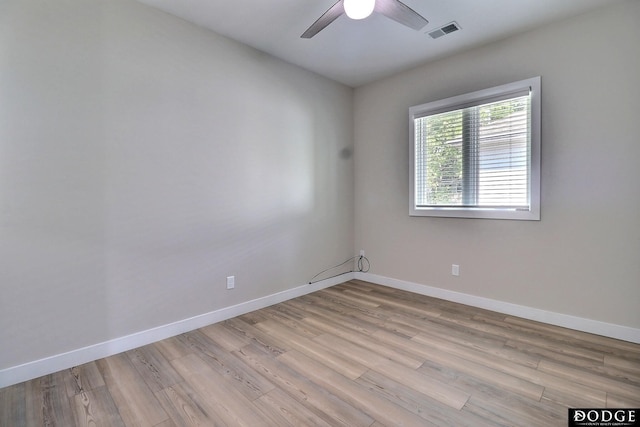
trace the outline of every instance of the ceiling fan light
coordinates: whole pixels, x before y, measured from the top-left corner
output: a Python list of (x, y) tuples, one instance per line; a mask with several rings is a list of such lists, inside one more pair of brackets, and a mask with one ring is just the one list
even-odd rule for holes
[(347, 16), (352, 19), (357, 20), (366, 18), (371, 15), (374, 9), (375, 5), (375, 0), (344, 0), (344, 9)]

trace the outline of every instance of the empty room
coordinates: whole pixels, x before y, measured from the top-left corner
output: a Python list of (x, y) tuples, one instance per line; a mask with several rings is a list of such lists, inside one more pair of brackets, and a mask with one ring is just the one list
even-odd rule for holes
[(0, 427), (33, 426), (563, 426), (640, 426), (640, 225), (640, 0), (313, 0), (0, 0)]

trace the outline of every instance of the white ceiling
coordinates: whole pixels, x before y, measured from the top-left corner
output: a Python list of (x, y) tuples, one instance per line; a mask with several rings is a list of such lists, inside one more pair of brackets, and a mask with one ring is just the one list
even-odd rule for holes
[[(621, 0), (403, 0), (406, 4), (430, 21), (422, 31), (414, 31), (376, 13), (363, 21), (353, 21), (343, 15), (311, 39), (301, 39), (300, 35), (337, 0), (138, 0), (287, 61), (353, 87), (358, 86), (429, 61), (540, 26), (550, 22), (574, 16), (595, 8), (612, 4)], [(455, 20), (462, 30), (434, 40), (427, 33)]]

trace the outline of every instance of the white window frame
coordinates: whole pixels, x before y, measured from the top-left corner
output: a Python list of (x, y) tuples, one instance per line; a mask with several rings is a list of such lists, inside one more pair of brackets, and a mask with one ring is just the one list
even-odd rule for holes
[[(516, 82), (415, 106), (409, 109), (410, 125), (410, 216), (469, 218), (523, 220), (540, 220), (540, 189), (541, 111), (541, 80), (539, 76)], [(483, 104), (503, 99), (508, 99), (512, 94), (521, 92), (529, 89), (531, 95), (530, 148), (529, 191), (529, 209), (525, 210), (505, 208), (467, 207), (418, 207), (415, 202), (416, 184), (416, 169), (415, 155), (416, 151), (415, 130), (415, 120), (426, 116)]]

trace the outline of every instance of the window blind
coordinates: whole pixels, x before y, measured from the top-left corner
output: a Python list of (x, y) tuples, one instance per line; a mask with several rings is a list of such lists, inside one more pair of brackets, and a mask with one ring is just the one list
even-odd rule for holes
[(415, 154), (415, 207), (454, 207), (529, 210), (531, 150), (531, 96), (520, 93), (515, 96), (505, 99), (414, 118)]

